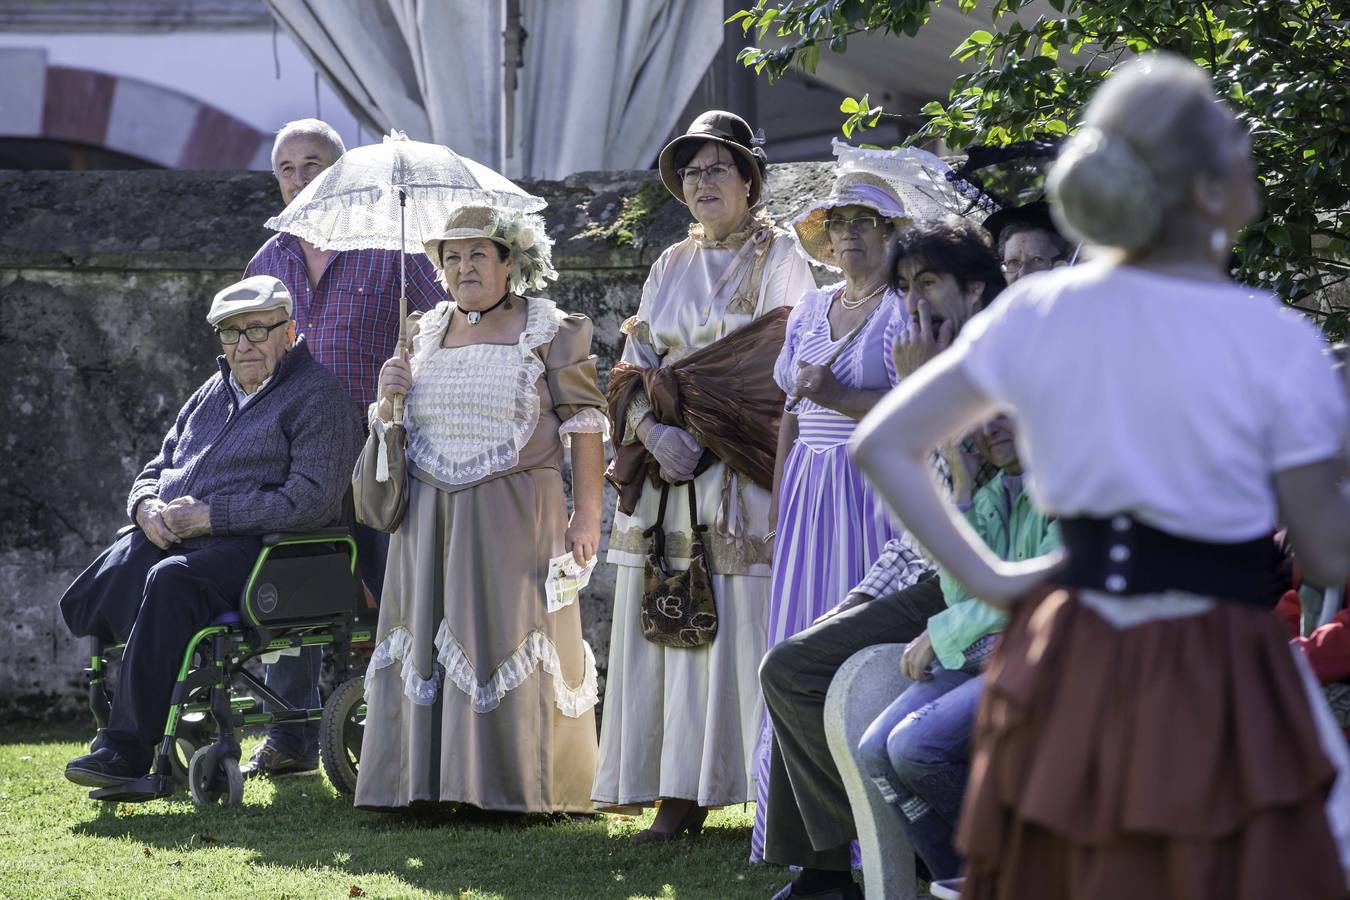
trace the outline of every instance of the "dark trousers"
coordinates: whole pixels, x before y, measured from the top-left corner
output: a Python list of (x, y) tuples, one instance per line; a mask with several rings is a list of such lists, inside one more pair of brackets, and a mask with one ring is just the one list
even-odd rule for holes
[(849, 842), (857, 835), (845, 787), (829, 751), (824, 727), (824, 705), (830, 682), (844, 662), (857, 651), (876, 644), (910, 642), (926, 628), (928, 618), (946, 608), (935, 574), (900, 592), (862, 604), (803, 631), (772, 648), (761, 663), (760, 679), (774, 735), (771, 753), (765, 852), (766, 860), (780, 864), (846, 871), (850, 868)]
[[(298, 655), (281, 657), (277, 662), (267, 667), (265, 682), (270, 689), (294, 708), (318, 708), (320, 701), (319, 687), (322, 664), (322, 647), (302, 648)], [(389, 535), (357, 523), (353, 528), (360, 576), (378, 604), (381, 594), (388, 549)], [(299, 725), (268, 725), (267, 742), (284, 754), (300, 759), (317, 758), (319, 747), (319, 726), (316, 721)], [(266, 703), (265, 708), (271, 710), (271, 705)]]
[[(198, 549), (158, 549), (138, 529), (122, 536), (68, 591), (61, 604), (68, 623), (80, 622), (78, 634), (95, 635), (110, 641), (119, 639), (129, 605), (135, 605), (104, 741), (139, 769), (148, 770), (155, 746), (163, 737), (172, 690), (189, 639), (219, 614), (238, 609), (240, 594), (262, 546), (259, 537), (224, 537)], [(98, 608), (101, 600), (108, 605), (104, 611)]]

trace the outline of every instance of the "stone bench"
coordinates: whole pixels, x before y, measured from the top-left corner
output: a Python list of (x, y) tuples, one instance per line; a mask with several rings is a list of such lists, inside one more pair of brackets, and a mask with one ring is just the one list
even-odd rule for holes
[(835, 675), (828, 690), (824, 712), (828, 744), (847, 791), (855, 821), (862, 857), (866, 900), (914, 900), (918, 896), (914, 854), (899, 823), (897, 813), (885, 803), (877, 789), (860, 768), (856, 749), (864, 732), (875, 719), (912, 682), (900, 672), (900, 660), (905, 644), (884, 644), (865, 648), (849, 658)]

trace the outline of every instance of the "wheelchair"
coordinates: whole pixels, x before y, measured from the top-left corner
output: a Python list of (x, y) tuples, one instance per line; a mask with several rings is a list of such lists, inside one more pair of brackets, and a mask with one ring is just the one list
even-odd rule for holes
[[(352, 646), (373, 639), (374, 625), (361, 623), (360, 580), (356, 573), (356, 545), (348, 527), (263, 535), (261, 550), (243, 590), (238, 610), (221, 614), (192, 637), (184, 651), (172, 695), (165, 730), (149, 774), (133, 782), (90, 791), (91, 799), (119, 802), (139, 802), (168, 797), (185, 783), (197, 805), (239, 805), (243, 796), (239, 730), (260, 725), (320, 722), (320, 760), (330, 781), (342, 793), (354, 795), (365, 718), (363, 662)], [(244, 665), (252, 659), (271, 664), (281, 655), (314, 646), (329, 646), (336, 687), (322, 708), (299, 710), (281, 699)], [(86, 675), (90, 708), (99, 730), (106, 727), (111, 704), (107, 680), (110, 665), (119, 659), (123, 645), (105, 647), (95, 638)]]

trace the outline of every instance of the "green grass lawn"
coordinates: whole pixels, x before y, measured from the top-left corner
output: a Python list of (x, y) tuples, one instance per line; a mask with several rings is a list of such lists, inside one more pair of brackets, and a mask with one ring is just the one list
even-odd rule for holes
[[(701, 837), (662, 845), (630, 846), (627, 838), (651, 820), (604, 817), (548, 821), (493, 818), (472, 812), (378, 813), (355, 810), (320, 774), (248, 783), (242, 807), (199, 809), (184, 792), (170, 800), (118, 805), (96, 802), (62, 776), (65, 762), (85, 749), (91, 727), (22, 725), (11, 726), (0, 742), (0, 897), (9, 898), (307, 898), (384, 897), (522, 898), (767, 898), (790, 877), (786, 869), (746, 864), (753, 807), (714, 811)], [(245, 758), (257, 742), (246, 742)]]

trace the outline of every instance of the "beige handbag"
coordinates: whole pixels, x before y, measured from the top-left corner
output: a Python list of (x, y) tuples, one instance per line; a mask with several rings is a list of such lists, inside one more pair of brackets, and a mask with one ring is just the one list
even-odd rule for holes
[[(356, 464), (353, 476), (353, 497), (357, 521), (381, 532), (392, 533), (399, 527), (406, 511), (408, 484), (406, 460), (406, 433), (402, 425), (386, 424), (382, 441), (372, 427)], [(383, 453), (387, 471), (381, 471), (380, 458)]]

